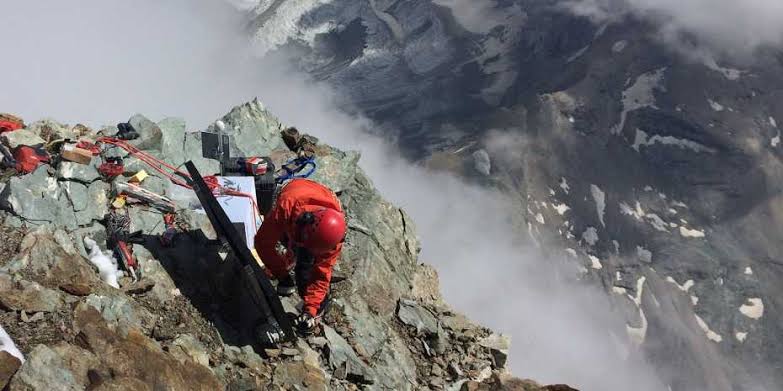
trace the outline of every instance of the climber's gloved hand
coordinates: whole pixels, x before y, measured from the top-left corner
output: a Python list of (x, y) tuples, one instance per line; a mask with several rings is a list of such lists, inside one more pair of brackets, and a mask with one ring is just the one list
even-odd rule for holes
[(308, 336), (312, 334), (316, 331), (318, 324), (318, 319), (314, 317), (307, 312), (302, 312), (295, 320), (295, 325), (297, 329), (298, 333), (304, 336)]

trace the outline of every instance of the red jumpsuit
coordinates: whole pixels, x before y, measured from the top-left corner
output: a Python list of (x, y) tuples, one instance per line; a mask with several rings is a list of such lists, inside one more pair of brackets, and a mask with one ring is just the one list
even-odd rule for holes
[[(277, 279), (281, 279), (287, 276), (290, 270), (294, 265), (294, 253), (300, 245), (296, 223), (297, 218), (304, 212), (312, 212), (325, 207), (343, 212), (340, 203), (336, 196), (331, 190), (320, 184), (306, 179), (294, 179), (283, 188), (270, 212), (268, 212), (261, 227), (255, 237), (255, 248), (270, 274)], [(303, 292), (304, 310), (312, 316), (316, 316), (319, 308), (329, 291), (332, 269), (336, 263), (342, 248), (342, 243), (333, 250), (324, 254), (313, 254), (314, 261), (310, 275)], [(282, 241), (287, 242), (288, 251), (281, 255), (276, 249), (277, 243)]]

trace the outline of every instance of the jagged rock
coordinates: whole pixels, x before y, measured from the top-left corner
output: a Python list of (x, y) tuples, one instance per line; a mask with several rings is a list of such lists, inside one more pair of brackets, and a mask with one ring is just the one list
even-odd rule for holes
[(33, 312), (53, 312), (62, 305), (63, 301), (62, 293), (46, 288), (35, 282), (25, 281), (11, 276), (7, 274), (0, 274), (0, 306), (9, 310)]
[(273, 385), (282, 386), (303, 390), (316, 391), (327, 390), (327, 383), (323, 371), (317, 367), (313, 367), (302, 362), (287, 362), (279, 364), (275, 367), (272, 383)]
[(15, 374), (22, 364), (20, 360), (16, 357), (12, 355), (5, 351), (0, 351), (0, 390), (5, 389), (6, 386), (10, 381), (13, 375)]
[(153, 323), (153, 316), (147, 311), (136, 304), (124, 295), (114, 294), (110, 296), (96, 295), (94, 294), (87, 297), (82, 303), (78, 304), (74, 312), (74, 317), (86, 316), (85, 313), (91, 313), (95, 311), (100, 315), (102, 319), (109, 327), (123, 332), (127, 332), (132, 329), (142, 330), (144, 327)]
[(16, 146), (25, 145), (32, 146), (37, 145), (44, 144), (46, 141), (33, 131), (29, 129), (19, 129), (12, 132), (8, 132), (4, 133), (2, 137), (7, 141), (8, 146), (12, 149), (18, 147)]
[(125, 377), (137, 379), (147, 384), (153, 384), (160, 389), (180, 389), (211, 390), (222, 389), (223, 386), (211, 371), (202, 365), (188, 360), (181, 362), (172, 355), (165, 352), (152, 340), (146, 337), (135, 328), (130, 328), (123, 332), (118, 332), (116, 327), (107, 323), (108, 312), (104, 310), (103, 314), (91, 306), (79, 306), (74, 315), (74, 326), (79, 332), (79, 337), (93, 354), (101, 359), (100, 367), (104, 368), (116, 377)]
[(91, 293), (94, 287), (101, 286), (101, 282), (88, 260), (78, 254), (70, 238), (65, 232), (58, 230), (52, 233), (48, 226), (43, 226), (27, 234), (20, 245), (17, 256), (2, 269), (7, 272), (15, 273), (29, 267), (32, 272), (44, 276), (43, 283), (55, 285), (67, 292), (75, 295), (82, 296)]
[(71, 128), (50, 119), (44, 119), (33, 123), (26, 128), (36, 134), (47, 142), (64, 139), (71, 139), (75, 140), (79, 137), (89, 133), (89, 129), (82, 125), (77, 125)]
[(77, 181), (85, 183), (91, 183), (101, 178), (101, 176), (96, 167), (92, 164), (87, 165), (66, 161), (61, 161), (57, 170), (57, 178), (61, 180), (68, 180)]
[(149, 278), (143, 278), (126, 286), (123, 286), (122, 290), (127, 294), (132, 295), (145, 293), (153, 289), (155, 285), (155, 281)]
[(300, 339), (296, 343), (297, 349), (301, 356), (304, 363), (310, 366), (318, 368), (320, 367), (320, 355), (314, 350), (306, 343)]
[(438, 332), (438, 322), (436, 317), (429, 311), (415, 302), (409, 300), (401, 299), (399, 302), (397, 314), (398, 318), (404, 323), (409, 326), (414, 327), (419, 334), (423, 333), (427, 335), (436, 335)]
[(308, 343), (316, 348), (320, 349), (324, 347), (328, 342), (325, 337), (310, 337), (312, 338), (308, 338)]
[(496, 334), (492, 334), (478, 341), (479, 345), (489, 349), (492, 355), (496, 368), (502, 368), (505, 366), (511, 344), (510, 338), (507, 336)]
[(55, 179), (47, 174), (47, 165), (41, 165), (32, 173), (26, 175), (13, 177), (8, 181), (0, 194), (0, 208), (16, 215), (30, 224), (37, 225), (51, 223), (58, 227), (66, 228), (70, 230), (76, 228), (77, 224), (75, 213), (67, 198)]
[(14, 391), (31, 390), (71, 390), (76, 391), (85, 389), (89, 385), (88, 370), (99, 366), (100, 360), (88, 351), (79, 347), (65, 343), (61, 343), (52, 347), (41, 345), (35, 347), (12, 380), (9, 389)]
[(134, 253), (141, 269), (141, 275), (145, 278), (151, 280), (154, 284), (149, 292), (159, 303), (166, 303), (175, 297), (171, 294), (177, 287), (173, 280), (160, 262), (156, 259), (145, 249), (142, 246), (134, 245)]
[(319, 167), (310, 178), (325, 185), (337, 193), (342, 191), (349, 187), (356, 173), (360, 156), (359, 152), (343, 152), (338, 150), (332, 149), (329, 154), (316, 157)]
[(228, 361), (234, 363), (240, 363), (245, 366), (252, 369), (260, 369), (264, 364), (264, 360), (253, 350), (251, 346), (245, 346), (241, 348), (234, 346), (226, 346), (224, 352)]
[(129, 209), (129, 213), (131, 221), (130, 232), (134, 232), (140, 230), (149, 235), (159, 235), (165, 231), (165, 227), (162, 213), (152, 208), (145, 206), (134, 206)]
[(93, 391), (153, 391), (152, 386), (139, 379), (127, 377), (119, 377), (115, 378), (111, 378), (101, 383), (96, 387), (91, 389)]
[(184, 120), (177, 118), (167, 118), (157, 123), (162, 132), (162, 154), (170, 164), (177, 167), (189, 160), (193, 161), (199, 171), (203, 175), (211, 175), (220, 172), (220, 163), (216, 160), (204, 158), (202, 153), (201, 138), (201, 132), (186, 132), (186, 125)]
[(468, 318), (461, 314), (457, 313), (451, 313), (441, 317), (440, 320), (444, 328), (453, 331), (457, 333), (461, 333), (467, 330), (471, 329), (475, 329), (477, 326), (471, 322)]
[(87, 260), (81, 259), (77, 257), (70, 257), (68, 258), (63, 258), (55, 264), (50, 274), (54, 282), (64, 291), (73, 295), (80, 296), (85, 296), (91, 294), (96, 287), (103, 285), (99, 278), (96, 271), (87, 264)]
[(145, 150), (161, 150), (162, 132), (159, 126), (141, 114), (137, 114), (130, 118), (128, 122), (133, 129), (139, 134), (139, 138), (130, 141), (131, 144), (140, 149)]
[[(226, 125), (224, 133), (233, 136), (232, 156), (268, 156), (271, 151), (283, 147), (282, 138), (278, 135), (282, 127), (279, 121), (264, 108), (260, 101), (256, 99), (251, 102), (235, 107), (220, 120)], [(210, 130), (215, 131), (217, 126), (213, 125)]]
[[(108, 205), (109, 185), (101, 181), (97, 181), (90, 184), (85, 193), (79, 195), (84, 197), (84, 200), (79, 200), (79, 202), (84, 202), (84, 207), (80, 210), (76, 210), (76, 215), (79, 226), (89, 225), (94, 221), (102, 220), (108, 212)], [(72, 202), (76, 205), (77, 199), (71, 198)]]
[(437, 272), (433, 266), (421, 264), (414, 275), (411, 290), (412, 297), (416, 299), (430, 301), (434, 301), (438, 303), (442, 302), (442, 296), (440, 292), (440, 286)]
[(183, 360), (191, 360), (206, 367), (209, 367), (209, 356), (205, 347), (198, 339), (189, 334), (184, 334), (175, 339), (171, 344), (169, 351), (175, 356)]
[(362, 361), (359, 358), (346, 340), (330, 327), (325, 326), (323, 331), (328, 342), (327, 346), (328, 350), (328, 361), (331, 368), (335, 370), (343, 370), (344, 378), (351, 378), (363, 383), (373, 383), (375, 379), (375, 375), (370, 367)]

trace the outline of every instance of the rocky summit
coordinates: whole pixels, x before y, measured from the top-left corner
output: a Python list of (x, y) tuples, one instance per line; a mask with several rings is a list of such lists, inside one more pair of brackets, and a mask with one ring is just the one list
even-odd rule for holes
[[(131, 245), (138, 263), (136, 276), (120, 275), (117, 288), (110, 286), (88, 258), (90, 237), (105, 251), (107, 237), (104, 217), (112, 206), (111, 180), (98, 171), (103, 155), (93, 157), (89, 165), (58, 159), (62, 139), (93, 141), (101, 135), (114, 135), (119, 129), (109, 126), (96, 131), (81, 125), (69, 126), (45, 119), (7, 135), (18, 145), (44, 144), (54, 158), (28, 174), (4, 171), (0, 194), (3, 224), (0, 228), (0, 324), (9, 338), (0, 338), (0, 389), (17, 390), (218, 390), (329, 390), (571, 390), (566, 385), (545, 386), (512, 377), (505, 369), (510, 340), (457, 314), (441, 299), (436, 270), (418, 262), (419, 247), (413, 222), (405, 212), (384, 200), (357, 164), (360, 154), (317, 145), (318, 169), (312, 178), (331, 187), (339, 196), (348, 214), (349, 234), (333, 283), (334, 305), (316, 335), (273, 349), (260, 348), (247, 323), (252, 308), (233, 267), (207, 244), (215, 237), (207, 218), (198, 212), (192, 191), (177, 187), (133, 155), (124, 155), (124, 179), (146, 168), (150, 175), (140, 183), (143, 188), (172, 199), (176, 206), (176, 234), (168, 247), (161, 244), (160, 235), (166, 229), (161, 212), (144, 203), (128, 203), (122, 207), (130, 218), (131, 231), (141, 231), (141, 242)], [(219, 162), (201, 157), (201, 133), (187, 132), (184, 120), (168, 118), (156, 123), (138, 114), (128, 122), (141, 137), (131, 142), (138, 148), (175, 166), (192, 159), (205, 175), (219, 172)], [(281, 141), (282, 124), (256, 100), (236, 107), (220, 120), (236, 141), (234, 155), (269, 155), (279, 164), (293, 155)], [(292, 312), (297, 301), (285, 299), (283, 304)]]

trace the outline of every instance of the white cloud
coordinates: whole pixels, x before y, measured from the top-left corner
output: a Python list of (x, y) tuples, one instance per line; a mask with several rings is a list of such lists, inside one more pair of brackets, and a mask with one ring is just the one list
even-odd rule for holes
[(498, 26), (513, 23), (519, 23), (525, 20), (525, 15), (519, 7), (515, 5), (509, 8), (500, 8), (495, 0), (433, 0), (434, 4), (444, 6), (449, 8), (457, 21), (467, 30), (474, 33), (486, 33)]
[(612, 20), (628, 14), (656, 22), (660, 29), (661, 37), (668, 43), (676, 46), (681, 49), (689, 45), (684, 45), (683, 34), (691, 34), (697, 37), (709, 50), (719, 54), (726, 54), (736, 56), (746, 56), (759, 47), (768, 45), (777, 47), (783, 44), (783, 1), (777, 0), (564, 0), (564, 4), (577, 14), (589, 16), (598, 21)]

